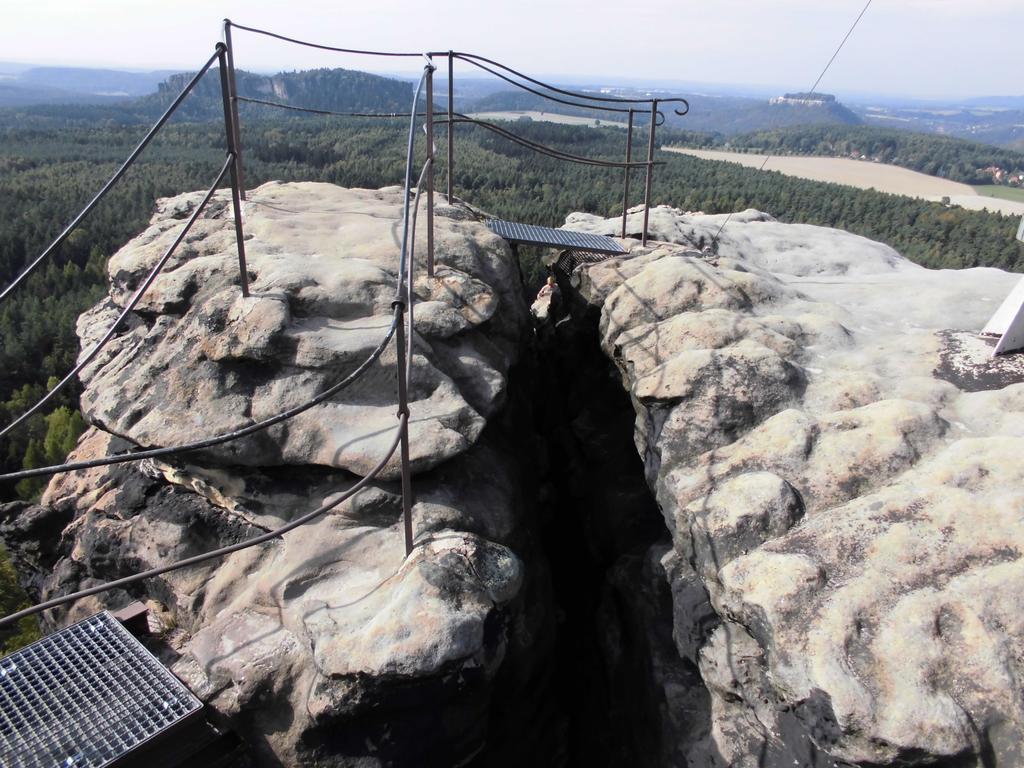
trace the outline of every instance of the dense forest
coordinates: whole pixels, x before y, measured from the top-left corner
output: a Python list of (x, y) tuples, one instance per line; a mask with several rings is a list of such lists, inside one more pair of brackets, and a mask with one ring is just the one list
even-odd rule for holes
[[(225, 152), (221, 124), (211, 122), (170, 124), (140, 162), (49, 263), (0, 306), (0, 422), (8, 424), (73, 365), (77, 350), (75, 316), (103, 295), (105, 258), (145, 225), (157, 197), (207, 186)], [(959, 209), (912, 199), (808, 181), (670, 153), (660, 153), (653, 202), (712, 213), (755, 207), (782, 219), (839, 227), (889, 243), (913, 260), (931, 267), (996, 266), (1011, 269), (1024, 268), (1024, 253), (1013, 237), (1017, 223), (1008, 217)], [(28, 128), (14, 116), (0, 114), (0, 284), (5, 284), (47, 245), (125, 157), (145, 128), (109, 122), (92, 125), (40, 117)], [(530, 152), (480, 128), (459, 126), (455, 185), (459, 195), (495, 215), (544, 225), (559, 225), (569, 211), (581, 210), (609, 215), (620, 210), (621, 171), (566, 164)], [(273, 120), (250, 120), (242, 124), (247, 178), (254, 185), (272, 179), (325, 181), (350, 186), (374, 187), (401, 182), (405, 121), (283, 116)], [(0, 463), (6, 472), (60, 460), (83, 427), (73, 391), (56, 399), (51, 409), (36, 416), (0, 445)], [(589, 156), (622, 159), (624, 132), (536, 122), (515, 127), (531, 139)], [(40, 491), (43, 481), (25, 481), (16, 488), (0, 488), (1, 497), (31, 497)], [(695, 137), (665, 129), (660, 134), (667, 144)], [(637, 171), (633, 189), (642, 190), (642, 173)], [(536, 280), (540, 267), (533, 263), (526, 270)], [(445, 184), (442, 162), (439, 189)]]
[[(985, 167), (998, 167), (1008, 172), (1024, 172), (1024, 152), (992, 146), (957, 138), (880, 127), (841, 125), (815, 125), (773, 130), (761, 130), (730, 137), (717, 136), (712, 143), (733, 149), (780, 155), (809, 155), (853, 157), (863, 157), (968, 184), (993, 184), (992, 174), (984, 172)], [(705, 137), (689, 146), (707, 146), (709, 140)]]

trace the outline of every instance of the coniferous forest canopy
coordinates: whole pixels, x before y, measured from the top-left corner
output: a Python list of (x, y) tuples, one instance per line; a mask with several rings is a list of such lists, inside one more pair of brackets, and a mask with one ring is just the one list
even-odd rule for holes
[[(50, 261), (0, 306), (0, 423), (10, 423), (73, 366), (78, 350), (74, 327), (77, 315), (103, 295), (106, 258), (147, 224), (155, 198), (207, 187), (225, 157), (221, 122), (170, 123), (110, 196), (69, 239)], [(785, 221), (839, 227), (889, 244), (914, 261), (930, 267), (992, 266), (1014, 270), (1024, 269), (1024, 249), (1013, 239), (1017, 222), (1010, 217), (810, 181), (669, 153), (659, 153), (652, 201), (712, 214), (755, 207)], [(97, 107), (45, 108), (27, 112), (0, 112), (0, 283), (5, 285), (55, 237), (119, 165), (145, 131), (143, 124), (103, 117)], [(555, 227), (575, 209), (612, 216), (621, 210), (622, 171), (562, 163), (539, 155), (477, 127), (457, 127), (455, 187), (459, 196), (496, 216)], [(269, 180), (316, 180), (361, 188), (402, 183), (406, 121), (282, 116), (267, 117), (265, 112), (242, 117), (247, 182), (251, 187)], [(77, 409), (77, 391), (70, 389), (0, 444), (0, 464), (5, 472), (60, 462), (85, 426)], [(620, 160), (624, 153), (624, 131), (533, 122), (516, 124), (515, 130), (530, 139), (585, 155)], [(33, 497), (46, 483), (42, 479), (0, 489), (0, 498)], [(700, 137), (662, 128), (658, 143), (691, 143)], [(541, 282), (543, 266), (533, 259), (523, 267), (531, 284)], [(641, 202), (643, 172), (635, 171), (633, 204)], [(444, 162), (439, 162), (438, 189), (444, 189)], [(634, 138), (641, 152), (645, 136)]]

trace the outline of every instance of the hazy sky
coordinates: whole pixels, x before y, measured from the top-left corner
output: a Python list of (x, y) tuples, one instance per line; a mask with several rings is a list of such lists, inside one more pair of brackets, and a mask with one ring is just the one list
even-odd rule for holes
[[(222, 18), (336, 46), (398, 50), (458, 49), (481, 54), (536, 74), (615, 75), (663, 80), (769, 85), (797, 91), (811, 86), (866, 0), (617, 0), (517, 0), (511, 3), (482, 0), (359, 0), (226, 0), (1, 0), (0, 58), (12, 62), (112, 66), (141, 69), (198, 67), (219, 38)], [(872, 92), (926, 97), (1024, 94), (1023, 0), (875, 0), (818, 90), (829, 92)], [(352, 58), (302, 49), (236, 32), (236, 66), (262, 71), (332, 65), (388, 72), (415, 65), (396, 60)]]

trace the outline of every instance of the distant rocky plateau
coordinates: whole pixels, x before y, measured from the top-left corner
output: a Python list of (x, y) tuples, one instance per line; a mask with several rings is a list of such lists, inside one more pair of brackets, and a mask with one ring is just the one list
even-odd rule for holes
[[(373, 482), (329, 513), (271, 542), (46, 614), (48, 629), (139, 599), (149, 604), (153, 650), (206, 703), (209, 720), (242, 736), (257, 766), (643, 765), (684, 767), (885, 766), (1007, 767), (1024, 765), (1024, 363), (1016, 355), (992, 361), (991, 344), (975, 334), (1020, 277), (994, 269), (931, 271), (910, 263), (888, 247), (841, 231), (780, 223), (757, 211), (737, 213), (710, 247), (725, 217), (654, 208), (648, 246), (636, 239), (643, 213), (628, 215), (628, 254), (558, 273), (562, 306), (531, 321), (515, 256), (472, 210), (437, 199), (435, 277), (426, 277), (424, 215), (419, 220), (410, 400), (415, 549), (405, 558), (397, 459)], [(228, 198), (216, 197), (111, 346), (83, 371), (82, 409), (90, 425), (71, 458), (88, 459), (138, 446), (168, 446), (229, 431), (304, 402), (355, 370), (387, 331), (397, 277), (403, 191), (347, 189), (314, 183), (269, 183), (250, 191), (244, 221), (252, 296), (241, 297)], [(393, 343), (367, 374), (326, 403), (257, 435), (213, 449), (57, 476), (38, 503), (0, 506), (0, 531), (33, 598), (49, 598), (256, 536), (308, 512), (350, 487), (381, 459), (397, 426)], [(150, 226), (109, 261), (109, 295), (78, 321), (83, 347), (99, 337), (202, 199), (197, 192), (159, 201)], [(566, 228), (617, 236), (621, 220), (575, 213)]]

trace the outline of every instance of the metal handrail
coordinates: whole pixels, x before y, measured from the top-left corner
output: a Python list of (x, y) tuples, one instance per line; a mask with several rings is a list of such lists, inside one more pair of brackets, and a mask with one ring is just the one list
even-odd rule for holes
[[(459, 115), (453, 122), (478, 125), (502, 136), (520, 145), (551, 157), (575, 163), (610, 168), (647, 168), (647, 162), (623, 162), (599, 160), (564, 152), (524, 138), (495, 124), (466, 116)], [(654, 164), (664, 164), (662, 161)]]
[(304, 403), (237, 430), (190, 443), (123, 453), (84, 461), (72, 462), (26, 470), (0, 475), (0, 482), (13, 482), (33, 477), (48, 476), (73, 471), (186, 453), (205, 449), (228, 443), (256, 433), (295, 417), (328, 400), (359, 378), (366, 369), (380, 358), (396, 331), (396, 325), (393, 321), (383, 339), (364, 361), (351, 373), (343, 379)]
[[(459, 113), (453, 113), (454, 117), (451, 121), (447, 119), (433, 119), (434, 124), (462, 123), (478, 125), (498, 134), (522, 146), (561, 160), (578, 163), (610, 168), (647, 168), (647, 162), (622, 162), (601, 160), (572, 154), (528, 139), (493, 123)], [(238, 101), (298, 112), (328, 116), (358, 118), (380, 118), (384, 119), (405, 118), (410, 116), (410, 112), (377, 113), (355, 112), (344, 112), (308, 107), (301, 107), (268, 100), (245, 97), (238, 97)], [(446, 112), (432, 112), (433, 117), (446, 116)], [(418, 117), (427, 117), (427, 112), (417, 112)], [(665, 163), (657, 161), (658, 165)]]
[[(406, 558), (411, 554), (413, 547), (411, 466), (408, 427), (409, 416), (408, 397), (408, 383), (411, 372), (413, 329), (413, 315), (411, 297), (414, 262), (416, 216), (424, 178), (434, 162), (430, 152), (419, 179), (411, 220), (409, 203), (418, 100), (424, 82), (433, 68), (428, 64), (415, 92), (410, 121), (403, 214), (403, 234), (397, 279), (396, 297), (392, 304), (394, 316), (391, 329), (377, 351), (345, 380), (350, 381), (365, 371), (397, 331), (397, 355), (398, 423), (392, 443), (385, 455), (371, 471), (335, 500), (274, 530), (251, 539), (50, 600), (0, 618), (0, 628), (37, 613), (83, 598), (214, 559), (275, 539), (338, 506), (379, 475), (398, 448), (401, 453), (401, 477)], [(230, 152), (217, 180), (172, 246), (154, 269), (118, 322), (123, 318), (149, 285), (211, 197), (216, 188), (236, 158)], [(321, 402), (328, 396), (323, 392), (319, 397)], [(137, 453), (132, 459), (142, 458)]]
[[(424, 54), (412, 52), (393, 52), (336, 47), (293, 38), (266, 30), (225, 21), (225, 30), (230, 26), (300, 45), (329, 51), (362, 55), (397, 57), (425, 56), (432, 62), (432, 56), (443, 56), (448, 58), (448, 111), (447, 196), (450, 203), (453, 198), (454, 154), (453, 132), (455, 124), (466, 120), (456, 120), (454, 110), (453, 76), (455, 58), (464, 61), (518, 88), (550, 101), (574, 107), (629, 115), (627, 142), (631, 148), (633, 116), (638, 110), (634, 107), (613, 107), (608, 104), (638, 105), (651, 104), (648, 157), (643, 165), (646, 169), (642, 242), (646, 246), (653, 179), (655, 131), (665, 120), (665, 115), (657, 107), (666, 104), (681, 104), (683, 109), (673, 108), (675, 115), (683, 116), (689, 112), (689, 102), (683, 97), (645, 98), (634, 98), (592, 95), (560, 88), (532, 77), (492, 59), (468, 52), (444, 51), (432, 51)], [(428, 182), (428, 205), (429, 233), (427, 268), (429, 276), (433, 274), (434, 257), (432, 231), (433, 181), (432, 172)], [(612, 167), (626, 168), (623, 196), (623, 237), (628, 206), (629, 181), (628, 177), (629, 159), (626, 164), (618, 164)], [(563, 153), (549, 155), (555, 158), (575, 162), (582, 162)], [(569, 101), (553, 94), (559, 94), (582, 101)], [(256, 101), (232, 95), (233, 101), (241, 100)], [(428, 92), (432, 96), (431, 80), (428, 74)], [(431, 141), (427, 151), (434, 155)], [(531, 87), (526, 83), (532, 83), (545, 91)], [(366, 114), (352, 114), (351, 116), (379, 116)], [(432, 97), (428, 108), (433, 112)], [(323, 110), (321, 114), (338, 114)], [(276, 105), (287, 109), (292, 108), (286, 105)]]
[(547, 90), (576, 98), (597, 102), (632, 104), (647, 104), (657, 101), (661, 103), (681, 103), (685, 105), (685, 110), (674, 110), (677, 115), (683, 116), (689, 112), (689, 102), (683, 97), (671, 97), (655, 99), (639, 98), (633, 99), (621, 97), (601, 96), (565, 90), (531, 77), (508, 66), (480, 55), (462, 52), (452, 52), (453, 56), (469, 61), (473, 59), (485, 62), (504, 70)]
[(262, 29), (244, 25), (225, 19), (225, 23), (232, 27), (299, 45), (324, 50), (335, 52), (386, 57), (409, 57), (418, 58), (424, 55), (423, 52), (392, 52), (352, 49), (330, 46), (290, 37)]
[(113, 175), (49, 246), (0, 293), (0, 302), (4, 299), (46, 259), (56, 248), (60, 246), (75, 229), (117, 183), (170, 118), (203, 76), (220, 56), (219, 47), (182, 90)]

